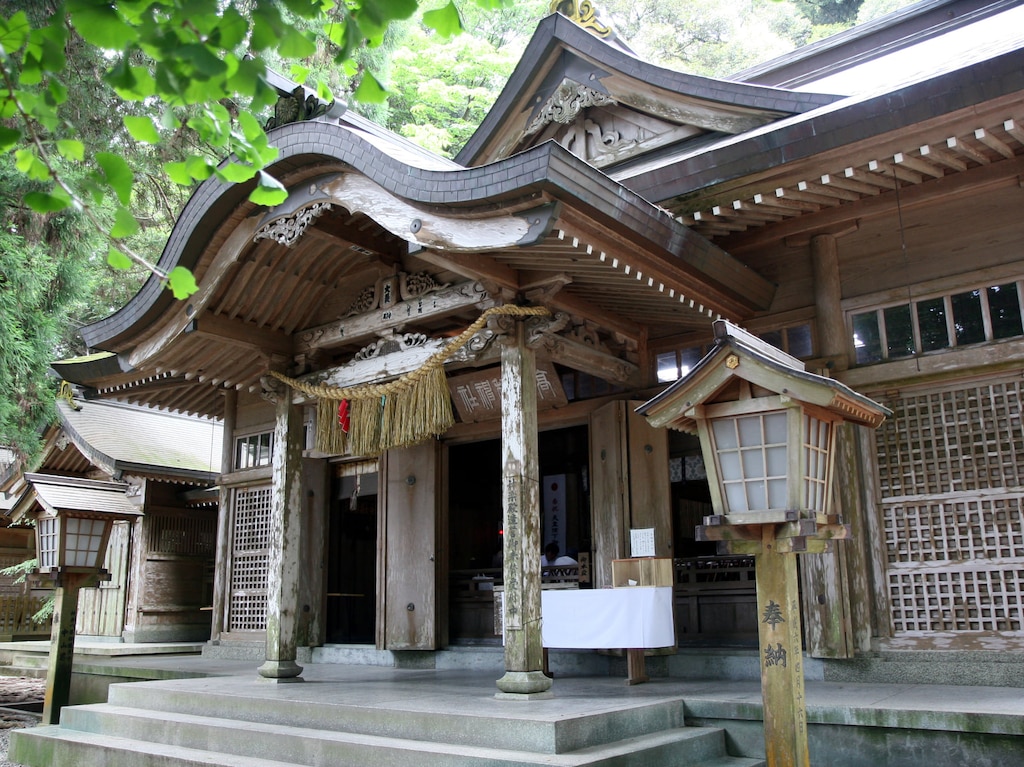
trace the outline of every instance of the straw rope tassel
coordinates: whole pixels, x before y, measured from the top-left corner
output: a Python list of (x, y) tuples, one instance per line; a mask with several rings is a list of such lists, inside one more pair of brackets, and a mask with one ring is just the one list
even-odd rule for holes
[[(317, 398), (317, 449), (325, 453), (338, 454), (348, 452), (354, 455), (375, 456), (390, 448), (411, 446), (426, 439), (443, 433), (455, 423), (443, 364), (469, 341), (494, 315), (535, 316), (550, 314), (546, 308), (504, 305), (489, 308), (471, 325), (416, 370), (384, 384), (369, 383), (351, 387), (339, 387), (301, 382), (274, 371), (269, 374), (308, 396)], [(345, 434), (339, 424), (338, 407), (341, 400), (350, 400), (350, 434)]]

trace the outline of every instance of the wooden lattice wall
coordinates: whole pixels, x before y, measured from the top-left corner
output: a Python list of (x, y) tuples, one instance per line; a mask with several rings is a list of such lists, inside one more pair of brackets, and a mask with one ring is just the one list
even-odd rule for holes
[(233, 515), (234, 519), (229, 614), (228, 623), (229, 631), (263, 631), (266, 627), (267, 588), (271, 523), (271, 486), (234, 489)]
[(877, 432), (884, 538), (894, 631), (897, 635), (924, 632), (1024, 632), (1024, 436), (1020, 408), (1021, 382), (1013, 378), (967, 384), (924, 392), (905, 392), (885, 402), (895, 413)]

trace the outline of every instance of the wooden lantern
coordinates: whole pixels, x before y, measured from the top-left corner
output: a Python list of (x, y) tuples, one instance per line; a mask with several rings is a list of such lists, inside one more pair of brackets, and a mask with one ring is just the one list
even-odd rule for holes
[[(845, 421), (877, 428), (889, 411), (834, 380), (806, 372), (803, 363), (730, 323), (721, 320), (715, 323), (716, 346), (685, 376), (638, 409), (652, 425), (673, 428), (699, 435), (715, 516), (706, 518), (704, 526), (751, 525), (807, 521), (825, 525), (835, 521), (829, 519), (836, 427)], [(799, 528), (809, 533), (807, 524)]]
[(809, 767), (802, 659), (798, 581), (794, 552), (825, 552), (833, 540), (848, 537), (849, 527), (830, 511), (836, 429), (843, 421), (877, 428), (890, 411), (834, 380), (805, 372), (803, 363), (726, 321), (715, 322), (716, 346), (690, 372), (637, 410), (653, 425), (678, 429), (699, 435), (714, 511), (696, 531), (697, 540), (716, 541), (726, 553), (754, 555), (766, 755), (768, 767)]

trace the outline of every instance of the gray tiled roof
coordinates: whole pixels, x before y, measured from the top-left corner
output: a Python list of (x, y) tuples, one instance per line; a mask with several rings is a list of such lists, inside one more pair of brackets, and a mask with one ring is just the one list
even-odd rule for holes
[(65, 400), (58, 401), (59, 416), (64, 430), (86, 456), (113, 473), (139, 471), (177, 475), (209, 475), (209, 479), (220, 471), (223, 429), (219, 422), (161, 412), (157, 410), (119, 403), (93, 400), (76, 401), (77, 409), (72, 408)]

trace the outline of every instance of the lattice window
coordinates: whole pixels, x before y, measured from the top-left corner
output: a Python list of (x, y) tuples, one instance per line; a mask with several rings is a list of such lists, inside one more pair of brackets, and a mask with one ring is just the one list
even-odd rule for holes
[(151, 552), (187, 556), (213, 556), (216, 536), (216, 519), (212, 514), (199, 517), (172, 515), (149, 514), (148, 527), (148, 547)]
[(895, 416), (877, 431), (884, 540), (888, 562), (888, 580), (895, 632), (1024, 631), (1024, 454), (1024, 434), (1020, 413), (1020, 384), (1017, 380), (993, 381), (958, 388), (906, 394), (889, 402)]
[(883, 522), (887, 555), (889, 563), (960, 562), (966, 560), (1024, 558), (1024, 496), (951, 499), (937, 502), (886, 504)]
[(1021, 384), (1017, 381), (1005, 381), (965, 388), (902, 396), (887, 403), (895, 413), (876, 432), (879, 451), (879, 477), (883, 495), (889, 497), (953, 492), (986, 488), (1024, 486), (1024, 433), (1022, 429), (1020, 407)]
[(962, 631), (1021, 631), (1024, 627), (1024, 566), (1003, 569), (978, 570), (889, 571), (894, 625), (897, 632)]
[(228, 631), (260, 631), (266, 628), (267, 587), (271, 525), (271, 487), (238, 489), (234, 493), (234, 515), (233, 548), (229, 611)]

